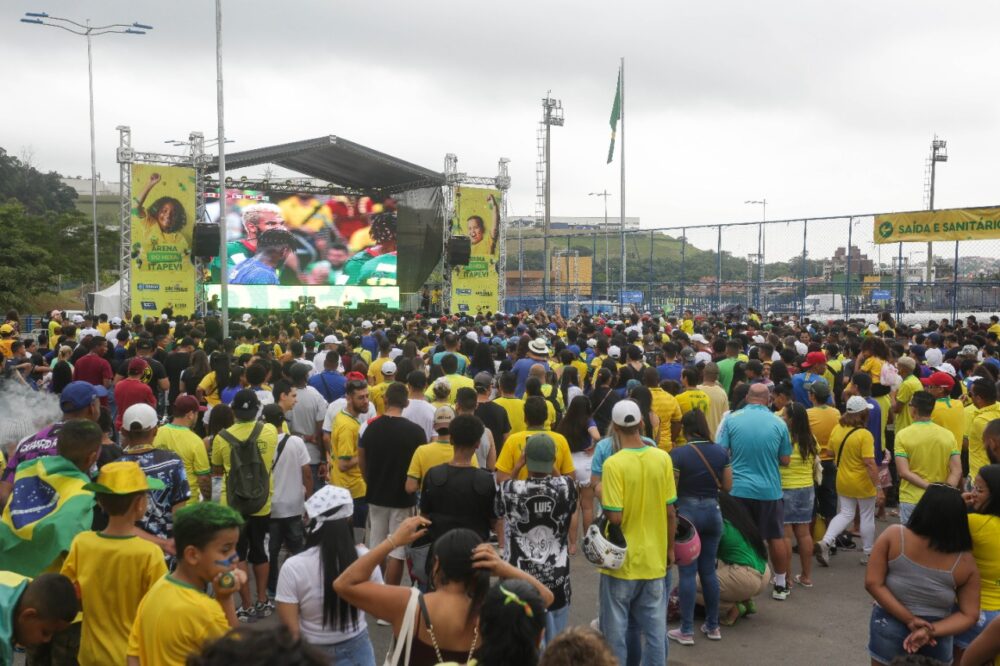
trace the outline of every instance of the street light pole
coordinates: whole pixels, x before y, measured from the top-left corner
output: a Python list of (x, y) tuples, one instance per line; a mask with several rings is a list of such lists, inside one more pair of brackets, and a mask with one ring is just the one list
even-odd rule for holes
[(226, 176), (224, 118), (224, 98), (223, 75), (222, 42), (222, 0), (215, 0), (217, 88), (218, 152), (218, 169), (220, 214), (219, 221), (220, 290), (221, 325), (223, 338), (229, 338), (228, 273), (228, 259), (226, 207)]
[(601, 192), (591, 192), (587, 196), (596, 196), (604, 198), (604, 220), (605, 240), (606, 252), (605, 265), (606, 287), (606, 298), (610, 298), (610, 276), (609, 259), (610, 259), (609, 244), (608, 207), (607, 198), (612, 195), (605, 189)]
[(764, 226), (766, 223), (766, 209), (767, 201), (765, 197), (760, 200), (747, 200), (744, 204), (755, 205), (760, 205), (762, 208), (762, 217), (758, 232), (758, 251), (757, 255), (758, 265), (758, 297), (757, 308), (761, 307), (761, 295), (760, 293), (764, 279), (764, 271), (765, 253), (766, 235), (764, 231)]
[[(947, 142), (936, 137), (932, 140), (930, 163), (929, 210), (934, 211), (934, 203), (936, 179), (936, 162), (946, 162), (948, 158), (946, 150)], [(927, 242), (926, 275), (926, 281), (929, 286), (932, 282), (933, 260), (933, 246), (932, 242)]]
[(99, 251), (97, 209), (97, 183), (95, 121), (93, 79), (92, 37), (107, 34), (128, 34), (143, 35), (153, 27), (135, 22), (131, 24), (112, 24), (100, 26), (91, 26), (88, 18), (83, 24), (67, 18), (55, 17), (43, 12), (26, 12), (24, 17), (19, 20), (24, 23), (59, 28), (76, 35), (86, 37), (87, 47), (90, 138), (92, 232), (93, 236), (94, 293), (100, 290), (99, 265)]

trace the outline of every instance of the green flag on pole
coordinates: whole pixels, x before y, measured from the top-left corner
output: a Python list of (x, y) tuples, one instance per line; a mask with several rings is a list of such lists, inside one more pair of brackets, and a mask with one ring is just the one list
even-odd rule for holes
[(610, 118), (611, 137), (607, 160), (607, 163), (611, 163), (613, 159), (614, 153), (615, 143), (617, 128), (621, 113), (621, 70), (619, 70), (614, 100)]

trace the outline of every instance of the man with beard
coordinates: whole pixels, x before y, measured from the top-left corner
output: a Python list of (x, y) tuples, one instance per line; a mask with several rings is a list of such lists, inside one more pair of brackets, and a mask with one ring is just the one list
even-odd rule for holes
[[(271, 229), (284, 228), (285, 224), (281, 210), (277, 205), (269, 203), (259, 203), (248, 206), (242, 210), (242, 222), (245, 234), (245, 238), (227, 242), (227, 270), (231, 273), (233, 269), (254, 256), (257, 251), (258, 240), (263, 233)], [(210, 264), (212, 280), (216, 282), (220, 281), (219, 271), (220, 265), (220, 257), (215, 257)], [(221, 225), (224, 234), (226, 228), (224, 220)]]

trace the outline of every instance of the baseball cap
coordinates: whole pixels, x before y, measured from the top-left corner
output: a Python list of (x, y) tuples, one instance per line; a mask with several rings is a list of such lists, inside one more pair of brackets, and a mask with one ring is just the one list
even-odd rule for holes
[(533, 473), (547, 473), (552, 472), (556, 457), (554, 440), (548, 434), (541, 433), (530, 436), (526, 441), (524, 452), (527, 470)]
[(0, 325), (0, 333), (4, 333), (7, 334), (12, 333), (14, 329), (11, 325), (7, 324), (2, 324), (4, 325)]
[(938, 366), (938, 370), (947, 374), (954, 378), (957, 376), (956, 370), (952, 364), (947, 362), (943, 362)]
[(165, 488), (165, 484), (161, 480), (147, 477), (138, 463), (131, 461), (116, 461), (103, 465), (96, 481), (84, 485), (83, 489), (98, 493), (117, 495), (123, 495), (153, 490), (161, 490)]
[(615, 359), (619, 359), (621, 355), (621, 349), (617, 346), (613, 345), (608, 348), (608, 357)]
[(945, 372), (938, 371), (931, 374), (929, 377), (921, 379), (921, 383), (925, 386), (942, 387), (946, 388), (950, 390), (954, 385), (955, 382), (951, 375)]
[(325, 344), (340, 344), (341, 341), (336, 336), (331, 334), (324, 337), (323, 342)]
[(362, 328), (365, 329), (371, 329), (373, 325), (370, 321), (366, 320), (365, 319), (362, 323)]
[(113, 326), (118, 326), (122, 324), (122, 320), (120, 317), (116, 316), (110, 319), (110, 324)]
[(934, 348), (926, 349), (924, 356), (926, 365), (932, 368), (938, 367), (943, 362), (943, 355), (940, 349)]
[(158, 418), (155, 408), (145, 403), (141, 403), (133, 405), (126, 410), (122, 418), (121, 430), (124, 432), (141, 432), (151, 430), (157, 426), (158, 422)]
[(827, 360), (825, 354), (822, 352), (809, 352), (806, 356), (805, 360), (802, 362), (801, 367), (808, 368), (818, 364), (825, 364)]
[(396, 374), (397, 368), (396, 364), (392, 361), (386, 361), (381, 367), (381, 373), (385, 376), (391, 376)]
[(641, 414), (637, 403), (631, 400), (626, 399), (616, 403), (612, 411), (612, 420), (614, 424), (624, 427), (638, 425), (642, 420)]
[(911, 345), (908, 350), (917, 357), (921, 361), (925, 360), (925, 355), (927, 350), (925, 346), (921, 345)]
[(821, 379), (807, 384), (806, 387), (807, 391), (814, 394), (818, 400), (824, 401), (830, 397), (831, 391), (829, 384), (824, 380)]
[(107, 397), (109, 392), (102, 386), (96, 386), (84, 381), (73, 381), (64, 387), (60, 395), (60, 407), (64, 413), (72, 413), (83, 409), (90, 406), (95, 399)]
[(474, 376), (474, 385), (476, 389), (487, 389), (493, 384), (493, 376), (489, 373), (485, 371), (481, 371)]
[(236, 417), (242, 420), (250, 420), (256, 418), (260, 405), (259, 399), (255, 391), (251, 389), (241, 389), (234, 397), (231, 406)]
[(149, 365), (143, 358), (132, 358), (127, 367), (128, 374), (140, 374), (146, 370), (149, 366)]
[(364, 374), (360, 372), (353, 371), (348, 373), (344, 377), (349, 381), (359, 381), (368, 382)]
[(961, 348), (959, 355), (977, 356), (979, 351), (977, 347), (971, 344), (967, 344)]
[(468, 339), (474, 342), (478, 342), (479, 341), (479, 337), (476, 333), (475, 331), (468, 331), (465, 336)]
[(206, 408), (202, 406), (196, 397), (192, 395), (187, 394), (176, 397), (172, 410), (174, 416), (184, 416), (194, 411), (205, 411)]
[(247, 322), (251, 321), (252, 317), (253, 316), (249, 313), (244, 313), (242, 316), (242, 320), (243, 322)]
[(455, 417), (455, 412), (453, 408), (447, 405), (442, 405), (435, 410), (434, 415), (434, 425), (448, 425)]
[(701, 333), (697, 333), (690, 336), (690, 342), (695, 343), (704, 344), (708, 344), (707, 340)]
[(142, 337), (137, 339), (136, 344), (136, 349), (141, 350), (153, 349), (155, 345), (154, 340), (150, 338), (146, 337)]
[(852, 396), (847, 400), (845, 407), (847, 413), (858, 413), (872, 409), (872, 405), (867, 402), (862, 396)]

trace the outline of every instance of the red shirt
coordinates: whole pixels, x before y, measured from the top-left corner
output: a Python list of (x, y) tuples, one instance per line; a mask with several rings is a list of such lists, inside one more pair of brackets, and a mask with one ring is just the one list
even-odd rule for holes
[(148, 385), (138, 379), (126, 378), (118, 383), (115, 388), (114, 395), (117, 408), (117, 413), (115, 421), (115, 427), (116, 431), (121, 429), (123, 415), (131, 405), (143, 403), (150, 405), (155, 409), (157, 405), (156, 398)]
[(113, 372), (110, 363), (102, 357), (92, 353), (88, 353), (79, 359), (74, 366), (74, 380), (85, 381), (96, 386), (105, 386), (113, 377)]

